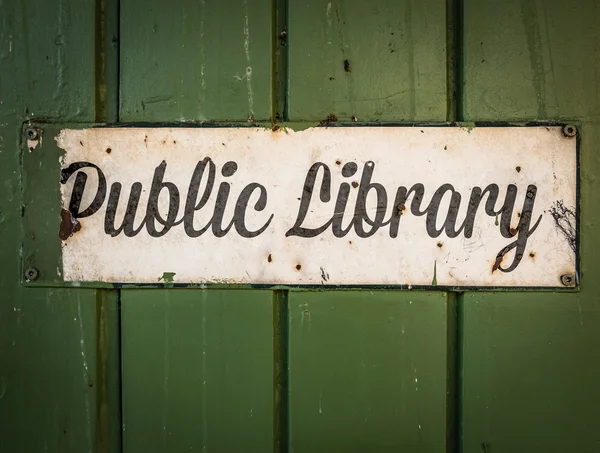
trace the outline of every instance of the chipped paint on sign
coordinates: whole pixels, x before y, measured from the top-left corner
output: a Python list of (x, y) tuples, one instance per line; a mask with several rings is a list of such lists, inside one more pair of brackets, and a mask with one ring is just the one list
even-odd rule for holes
[(64, 281), (95, 281), (129, 283), (153, 283), (168, 270), (175, 283), (238, 283), (308, 285), (430, 285), (460, 287), (561, 287), (561, 275), (576, 274), (576, 140), (563, 135), (560, 127), (476, 127), (470, 130), (456, 127), (364, 127), (314, 128), (299, 132), (274, 132), (260, 128), (103, 128), (63, 130), (55, 140), (63, 151), (61, 189), (63, 208), (73, 216), (64, 216), (62, 259)]

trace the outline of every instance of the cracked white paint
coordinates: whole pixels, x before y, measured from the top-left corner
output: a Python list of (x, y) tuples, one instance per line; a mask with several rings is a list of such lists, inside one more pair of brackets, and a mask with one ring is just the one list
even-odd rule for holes
[[(274, 132), (260, 128), (104, 128), (62, 131), (56, 142), (66, 151), (62, 168), (82, 160), (99, 166), (107, 180), (106, 198), (95, 215), (79, 219), (83, 228), (63, 243), (63, 278), (67, 281), (91, 281), (155, 283), (164, 272), (174, 273), (174, 283), (224, 283), (342, 285), (370, 285), (517, 286), (561, 287), (560, 275), (575, 272), (575, 253), (549, 213), (559, 199), (568, 207), (576, 207), (576, 141), (563, 136), (559, 127), (478, 127), (471, 130), (452, 127), (341, 127)], [(497, 184), (500, 190), (495, 210), (503, 205), (509, 183), (518, 189), (509, 226), (516, 229), (529, 185), (537, 187), (530, 226), (540, 217), (539, 225), (528, 239), (522, 259), (511, 273), (493, 269), (499, 252), (516, 238), (502, 236), (496, 217), (485, 214), (485, 197), (476, 213), (472, 235), (429, 237), (426, 228), (426, 217), (411, 214), (411, 195), (400, 218), (397, 237), (390, 237), (390, 224), (382, 226), (370, 237), (360, 237), (353, 227), (344, 237), (335, 237), (330, 226), (311, 239), (287, 234), (297, 219), (307, 172), (316, 161), (327, 165), (331, 173), (331, 192), (329, 201), (318, 199), (324, 171), (320, 169), (303, 228), (316, 228), (328, 222), (334, 213), (341, 183), (359, 183), (368, 162), (374, 162), (371, 184), (381, 184), (387, 195), (383, 220), (390, 220), (398, 211), (394, 204), (397, 188), (424, 184), (423, 209), (428, 206), (435, 191), (448, 182), (462, 197), (457, 216), (457, 227), (464, 220), (472, 188)], [(153, 176), (162, 161), (166, 162), (164, 182), (173, 182), (178, 189), (177, 222), (183, 218), (191, 177), (197, 162), (209, 157), (216, 166), (215, 184), (205, 206), (193, 213), (194, 229), (199, 230), (212, 220), (220, 183), (230, 183), (230, 195), (223, 214), (225, 227), (231, 222), (239, 194), (249, 183), (260, 183), (268, 196), (264, 210), (256, 210), (258, 191), (253, 192), (245, 211), (245, 226), (253, 232), (273, 218), (263, 233), (253, 238), (242, 238), (234, 226), (224, 237), (215, 237), (211, 228), (197, 237), (188, 237), (181, 221), (161, 237), (151, 237), (143, 225)], [(123, 184), (115, 222), (117, 228), (123, 220), (127, 201), (134, 181), (143, 186), (133, 228), (142, 227), (139, 233), (129, 238), (123, 232), (114, 237), (105, 233), (105, 216), (112, 183)], [(353, 220), (361, 187), (351, 187), (341, 227), (346, 228)], [(84, 210), (93, 200), (98, 182), (97, 172), (91, 169), (81, 205)], [(377, 211), (376, 188), (366, 192), (366, 211), (373, 220)], [(74, 174), (61, 188), (64, 208), (68, 208), (75, 178)], [(441, 198), (437, 228), (441, 228), (450, 204), (450, 193)], [(168, 209), (167, 189), (163, 189), (158, 202), (160, 215), (166, 218)], [(220, 172), (227, 161), (237, 162), (237, 171), (227, 178)], [(353, 176), (343, 177), (342, 168), (351, 161), (359, 168)], [(506, 253), (501, 267), (506, 268), (514, 259), (515, 249)], [(207, 185), (205, 174), (197, 200)], [(369, 223), (363, 220), (363, 229), (370, 230)]]

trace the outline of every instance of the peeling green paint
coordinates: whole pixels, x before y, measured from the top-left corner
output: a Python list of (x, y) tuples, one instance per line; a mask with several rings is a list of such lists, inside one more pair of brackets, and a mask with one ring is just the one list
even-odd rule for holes
[(476, 126), (476, 123), (474, 122), (459, 122), (458, 125), (460, 127), (466, 130), (466, 131), (470, 133)]

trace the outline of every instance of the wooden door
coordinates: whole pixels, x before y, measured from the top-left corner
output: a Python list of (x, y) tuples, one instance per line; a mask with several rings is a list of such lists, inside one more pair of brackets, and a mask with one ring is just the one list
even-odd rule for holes
[[(595, 2), (456, 0), (395, 1), (173, 0), (4, 1), (0, 6), (0, 251), (0, 438), (7, 451), (122, 451), (126, 453), (153, 451), (437, 452), (596, 451), (600, 429), (596, 408), (600, 402), (598, 353), (600, 314), (595, 275), (600, 266), (596, 253), (596, 174), (600, 169), (597, 147), (600, 67), (597, 52), (600, 6)], [(561, 120), (578, 122), (581, 135), (581, 291), (569, 293), (535, 292), (479, 292), (191, 288), (177, 289), (47, 287), (21, 284), (21, 170), (22, 126), (29, 121), (65, 123), (295, 122), (317, 123), (333, 115), (339, 121), (502, 121)]]

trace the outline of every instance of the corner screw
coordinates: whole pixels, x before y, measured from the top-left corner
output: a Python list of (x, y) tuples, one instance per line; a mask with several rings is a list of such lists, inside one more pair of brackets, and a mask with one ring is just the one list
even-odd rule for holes
[(29, 267), (25, 272), (25, 277), (27, 281), (33, 281), (37, 279), (39, 274), (37, 269), (33, 267)]
[(27, 128), (25, 133), (28, 140), (37, 140), (39, 137), (39, 132), (37, 128), (33, 127), (28, 127), (30, 128)]
[(572, 274), (565, 274), (560, 277), (561, 281), (561, 282), (564, 286), (571, 287), (575, 286), (575, 276)]
[(562, 130), (563, 135), (568, 138), (571, 138), (576, 136), (577, 134), (577, 130), (576, 126), (572, 125), (565, 125)]

